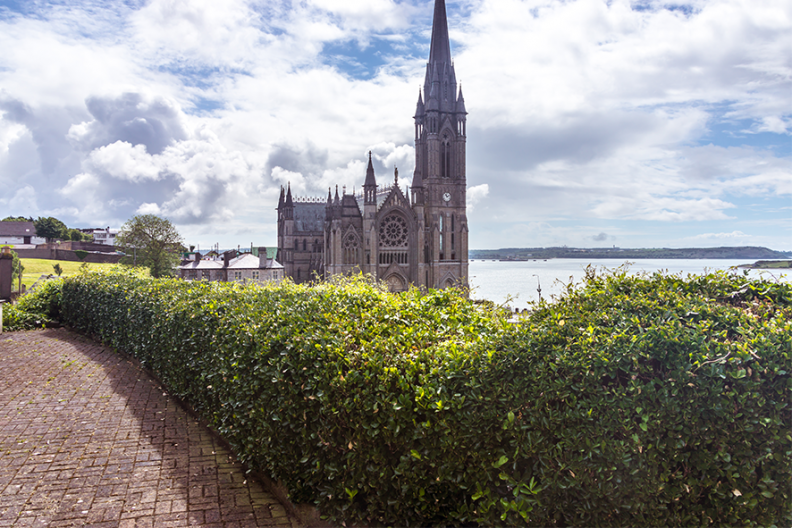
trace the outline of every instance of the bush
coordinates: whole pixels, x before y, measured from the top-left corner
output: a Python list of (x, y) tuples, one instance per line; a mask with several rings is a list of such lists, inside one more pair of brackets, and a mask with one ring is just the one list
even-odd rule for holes
[(295, 502), (311, 502), (333, 521), (410, 525), (466, 525), (604, 526), (720, 524), (789, 525), (792, 442), (789, 401), (792, 346), (792, 287), (720, 273), (697, 278), (589, 274), (584, 289), (570, 291), (555, 304), (539, 304), (534, 313), (514, 326), (499, 312), (475, 305), (452, 290), (389, 294), (358, 278), (314, 286), (263, 286), (159, 280), (117, 273), (85, 273), (63, 281), (62, 316), (65, 322), (135, 356), (157, 372), (173, 393), (187, 401), (231, 443), (241, 459), (286, 484)]
[(21, 297), (16, 304), (3, 304), (3, 331), (16, 331), (40, 328), (50, 322), (59, 318), (61, 289), (63, 282), (59, 279), (51, 279), (42, 283), (29, 293)]

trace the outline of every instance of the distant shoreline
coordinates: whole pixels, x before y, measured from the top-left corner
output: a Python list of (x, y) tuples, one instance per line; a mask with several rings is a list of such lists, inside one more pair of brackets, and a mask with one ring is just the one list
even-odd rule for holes
[[(554, 247), (550, 248), (505, 248), (493, 250), (469, 250), (469, 260), (524, 261), (543, 260), (559, 258), (591, 259), (724, 259), (753, 261), (760, 262), (779, 262), (783, 263), (792, 259), (792, 252), (781, 252), (762, 247), (729, 247), (707, 248), (644, 248), (638, 249), (614, 248), (583, 248)], [(771, 268), (782, 268), (790, 266), (774, 265)]]
[(766, 261), (758, 261), (751, 264), (746, 264), (737, 266), (738, 268), (745, 269), (752, 269), (783, 270), (792, 269), (792, 260), (774, 260)]

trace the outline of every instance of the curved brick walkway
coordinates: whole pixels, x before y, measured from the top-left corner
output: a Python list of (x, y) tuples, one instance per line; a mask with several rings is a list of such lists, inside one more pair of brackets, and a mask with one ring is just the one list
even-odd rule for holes
[(255, 481), (245, 479), (244, 470), (204, 427), (198, 424), (132, 360), (65, 329), (0, 334), (0, 526), (94, 526), (98, 527), (177, 526), (233, 527), (240, 526), (298, 526), (279, 502)]

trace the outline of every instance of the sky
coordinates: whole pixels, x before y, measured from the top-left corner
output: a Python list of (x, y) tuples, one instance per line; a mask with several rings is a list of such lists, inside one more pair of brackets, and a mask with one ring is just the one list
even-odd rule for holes
[[(414, 166), (413, 116), (428, 57), (433, 7), (430, 0), (0, 0), (0, 216), (55, 216), (71, 227), (119, 227), (136, 214), (157, 213), (173, 222), (188, 245), (225, 248), (276, 245), (276, 208), (280, 187), (290, 183), (294, 196), (325, 197), (329, 187), (361, 188), (370, 150), (379, 183), (390, 183), (398, 166), (402, 185), (409, 184)], [(468, 114), (467, 163), (469, 246), (473, 249), (512, 247), (681, 247), (760, 246), (792, 252), (792, 1), (776, 0), (446, 0), (456, 75), (463, 88)]]

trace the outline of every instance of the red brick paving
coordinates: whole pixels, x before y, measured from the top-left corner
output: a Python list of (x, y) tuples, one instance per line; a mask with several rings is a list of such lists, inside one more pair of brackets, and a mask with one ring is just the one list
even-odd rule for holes
[(0, 527), (67, 527), (76, 526), (107, 527), (157, 527), (196, 526), (213, 527), (298, 526), (275, 497), (265, 491), (255, 479), (246, 480), (243, 467), (234, 461), (230, 453), (131, 359), (63, 328), (37, 331), (0, 334)]

